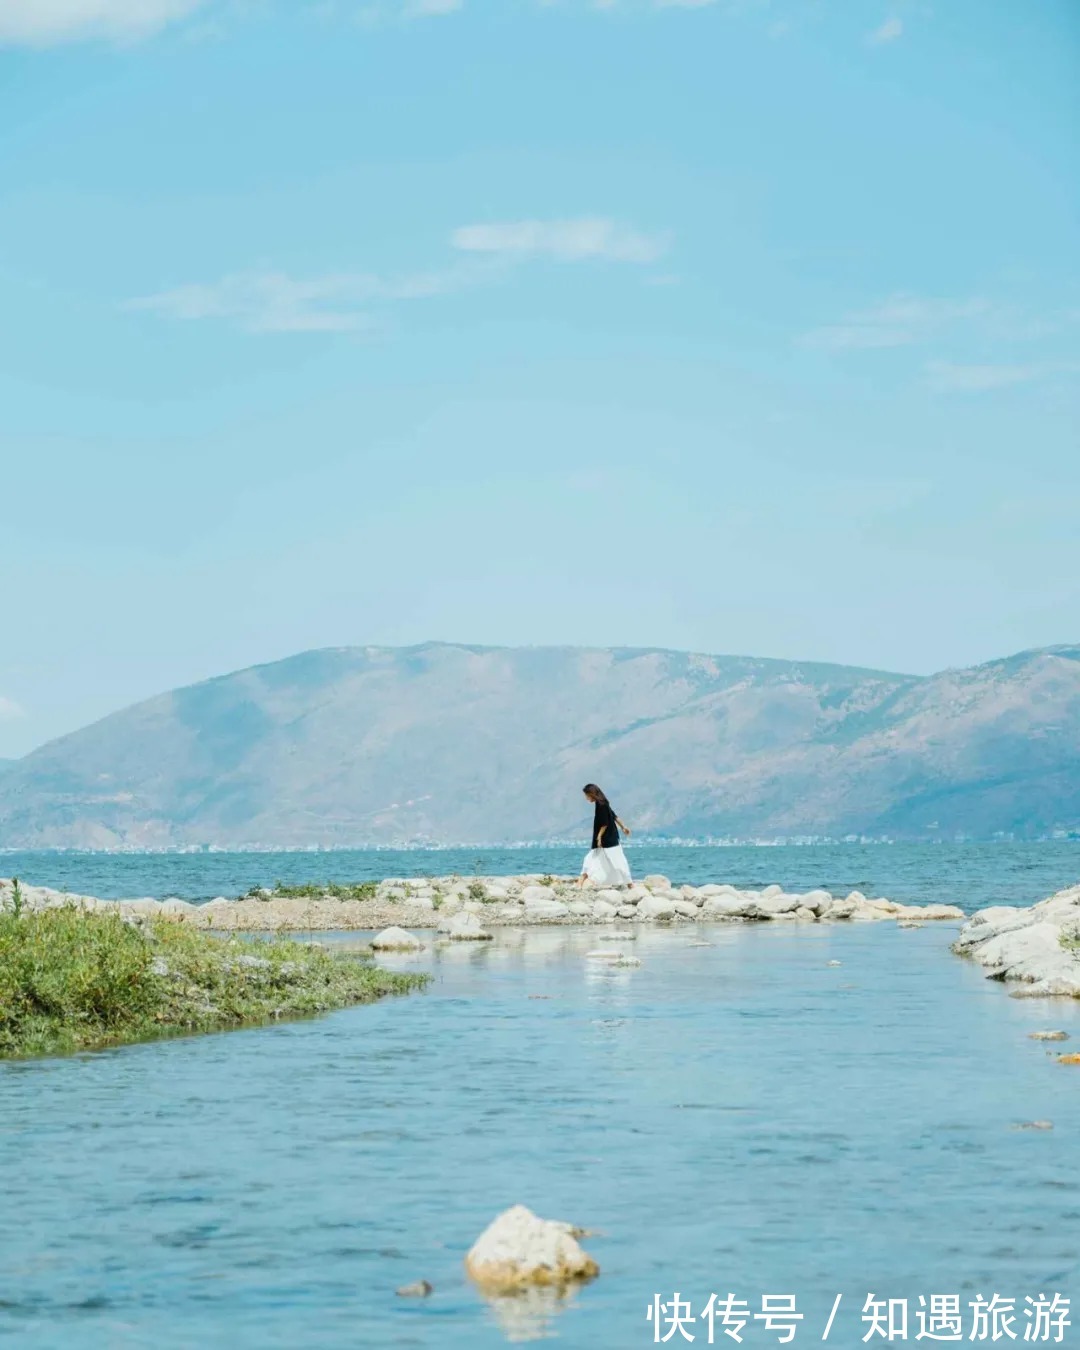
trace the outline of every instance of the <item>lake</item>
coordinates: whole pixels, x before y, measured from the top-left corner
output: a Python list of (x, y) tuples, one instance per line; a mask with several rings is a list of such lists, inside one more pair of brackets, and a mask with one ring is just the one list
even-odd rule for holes
[[(566, 1346), (621, 1350), (655, 1343), (647, 1306), (678, 1291), (698, 1315), (710, 1294), (735, 1294), (757, 1312), (763, 1295), (792, 1294), (805, 1318), (793, 1342), (819, 1344), (835, 1294), (843, 1295), (829, 1342), (847, 1348), (862, 1344), (865, 1297), (910, 1299), (912, 1341), (919, 1295), (1000, 1296), (1080, 1295), (1080, 1071), (1056, 1064), (1056, 1048), (1028, 1039), (1030, 1030), (1060, 1026), (1080, 1041), (1080, 1002), (1017, 1000), (950, 951), (947, 925), (689, 925), (640, 929), (636, 969), (608, 969), (584, 958), (604, 937), (574, 928), (500, 930), (492, 944), (448, 946), (386, 964), (433, 971), (429, 993), (303, 1022), (44, 1062), (0, 1065), (0, 1343), (71, 1350), (124, 1347), (414, 1347), (467, 1350), (556, 1335)], [(465, 1282), (461, 1258), (489, 1220), (513, 1202), (600, 1231), (582, 1242), (600, 1263), (601, 1277), (567, 1302), (486, 1303)], [(426, 1301), (396, 1298), (396, 1287), (426, 1277), (436, 1290)], [(751, 1319), (744, 1343), (774, 1346), (779, 1335)], [(774, 853), (757, 879), (796, 882), (802, 875), (776, 865)], [(1050, 1132), (1015, 1128), (1036, 1119), (1054, 1123)]]
[[(638, 844), (631, 839), (625, 849), (636, 877), (661, 872), (677, 884), (721, 882), (758, 889), (774, 883), (795, 891), (822, 887), (842, 896), (853, 889), (905, 903), (951, 903), (968, 911), (991, 904), (1029, 904), (1080, 880), (1080, 840), (1034, 843), (685, 847)], [(580, 848), (553, 847), (417, 850), (341, 850), (317, 852), (144, 854), (58, 852), (0, 853), (0, 876), (18, 876), (26, 882), (109, 899), (174, 896), (193, 901), (236, 896), (255, 886), (272, 886), (278, 879), (292, 885), (311, 880), (349, 882), (399, 876), (545, 873), (578, 875), (585, 845)]]

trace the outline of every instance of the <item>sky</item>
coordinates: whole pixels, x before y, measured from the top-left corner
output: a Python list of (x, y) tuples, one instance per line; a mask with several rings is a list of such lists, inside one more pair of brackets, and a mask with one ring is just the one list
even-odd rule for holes
[(660, 647), (835, 662), (922, 674), (1080, 637), (1080, 7), (1072, 0), (166, 0), (0, 0), (0, 756), (12, 757), (153, 693), (314, 647), (457, 642)]

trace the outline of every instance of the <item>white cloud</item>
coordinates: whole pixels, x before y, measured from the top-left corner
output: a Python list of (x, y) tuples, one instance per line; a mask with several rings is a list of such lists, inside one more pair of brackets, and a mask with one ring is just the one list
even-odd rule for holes
[(802, 345), (825, 350), (850, 350), (898, 347), (924, 340), (952, 323), (986, 314), (991, 309), (987, 302), (978, 298), (959, 300), (898, 294), (870, 309), (845, 315), (839, 322), (807, 332), (801, 339)]
[(898, 40), (903, 34), (903, 23), (898, 17), (892, 16), (885, 20), (880, 27), (868, 35), (868, 42), (872, 45), (884, 45)]
[(210, 283), (189, 283), (128, 300), (122, 307), (184, 321), (219, 320), (251, 333), (351, 332), (371, 327), (371, 310), (376, 306), (436, 297), (505, 277), (515, 267), (544, 256), (562, 261), (606, 260), (642, 264), (656, 260), (664, 250), (664, 242), (599, 218), (558, 222), (526, 222), (462, 226), (452, 234), (452, 244), (464, 256), (443, 269), (390, 278), (368, 273), (333, 273), (303, 279), (275, 269), (235, 272)]
[(22, 45), (43, 47), (89, 39), (102, 39), (123, 42), (145, 38), (172, 22), (186, 17), (204, 4), (206, 0), (0, 0), (0, 45)]
[(390, 281), (371, 274), (347, 273), (300, 279), (281, 272), (255, 271), (228, 275), (216, 282), (189, 284), (128, 301), (124, 308), (148, 311), (179, 320), (223, 319), (251, 333), (345, 332), (363, 329), (371, 323), (366, 308), (373, 303), (415, 300), (443, 294), (467, 284), (471, 277), (462, 269), (456, 271), (421, 273)]
[(644, 234), (604, 218), (581, 219), (545, 222), (533, 220), (466, 225), (456, 230), (451, 238), (454, 247), (463, 251), (497, 256), (508, 260), (547, 257), (564, 262), (571, 262), (594, 259), (641, 264), (654, 261), (666, 251), (666, 242), (658, 237)]
[(934, 388), (947, 392), (978, 393), (1038, 381), (1056, 374), (1074, 373), (1080, 367), (1080, 363), (1062, 362), (1051, 362), (1022, 365), (994, 364), (962, 364), (946, 362), (931, 362), (925, 367), (928, 380)]
[(25, 711), (21, 705), (14, 700), (1, 694), (0, 696), (0, 721), (16, 720), (26, 716)]

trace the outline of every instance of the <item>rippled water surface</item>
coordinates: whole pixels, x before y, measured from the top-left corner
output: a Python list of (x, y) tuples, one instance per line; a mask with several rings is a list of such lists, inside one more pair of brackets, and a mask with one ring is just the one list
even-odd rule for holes
[[(575, 929), (502, 930), (491, 945), (452, 945), (397, 963), (434, 971), (430, 992), (305, 1022), (38, 1063), (0, 1065), (0, 1342), (37, 1347), (488, 1347), (531, 1336), (557, 1335), (566, 1346), (617, 1350), (654, 1343), (644, 1312), (653, 1294), (679, 1291), (699, 1309), (711, 1292), (738, 1294), (759, 1309), (762, 1293), (794, 1293), (807, 1320), (794, 1343), (819, 1342), (834, 1293), (845, 1294), (829, 1344), (862, 1344), (861, 1300), (875, 1296), (1080, 1293), (1080, 1071), (1056, 1064), (1056, 1048), (1027, 1039), (1031, 1029), (1059, 1025), (1080, 1040), (1080, 1003), (1016, 1000), (948, 951), (949, 928), (877, 926), (704, 926), (645, 931), (627, 947), (643, 960), (640, 969), (599, 968), (583, 954), (609, 937)], [(601, 1277), (564, 1306), (484, 1303), (463, 1280), (462, 1255), (494, 1214), (515, 1201), (601, 1231), (585, 1243), (601, 1264)], [(426, 1301), (396, 1299), (395, 1287), (425, 1277), (436, 1289)], [(777, 1335), (751, 1326), (746, 1344), (776, 1345)], [(1049, 1119), (1053, 1131), (1017, 1131), (1016, 1124)]]
[[(849, 845), (758, 847), (667, 847), (630, 841), (626, 851), (636, 877), (662, 872), (677, 884), (717, 882), (760, 888), (775, 883), (793, 891), (824, 887), (840, 895), (855, 889), (907, 903), (949, 902), (970, 910), (991, 904), (1029, 904), (1080, 880), (1080, 840), (1037, 843)], [(585, 844), (581, 848), (539, 847), (509, 849), (373, 850), (259, 853), (125, 854), (61, 852), (0, 853), (0, 875), (21, 877), (27, 882), (105, 898), (176, 896), (195, 901), (240, 894), (255, 886), (272, 886), (278, 879), (293, 885), (311, 880), (349, 882), (386, 878), (458, 874), (578, 874)]]

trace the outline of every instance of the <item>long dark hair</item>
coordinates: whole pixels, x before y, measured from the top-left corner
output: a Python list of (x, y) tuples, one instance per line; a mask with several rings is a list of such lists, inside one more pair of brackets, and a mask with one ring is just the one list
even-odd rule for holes
[(610, 805), (608, 799), (599, 786), (593, 783), (589, 783), (584, 787), (583, 792), (597, 803), (606, 806)]

